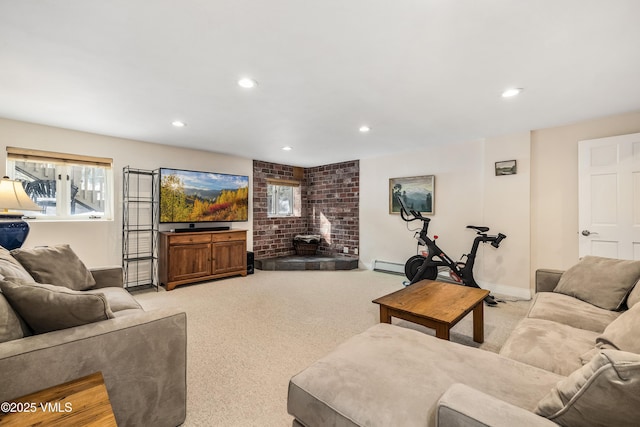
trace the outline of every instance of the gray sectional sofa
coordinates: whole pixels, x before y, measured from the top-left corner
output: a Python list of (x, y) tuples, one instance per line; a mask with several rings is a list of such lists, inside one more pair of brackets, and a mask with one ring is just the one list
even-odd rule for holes
[(498, 354), (442, 340), (417, 331), (388, 324), (378, 324), (343, 343), (331, 353), (290, 379), (287, 410), (295, 417), (294, 426), (444, 426), (448, 427), (491, 426), (636, 426), (640, 424), (640, 286), (634, 286), (640, 277), (640, 262), (586, 257), (568, 271), (538, 270), (536, 280), (536, 294), (527, 315), (516, 327)]
[(0, 368), (0, 403), (97, 372), (102, 373), (118, 426), (175, 426), (183, 423), (186, 415), (186, 314), (179, 310), (158, 310), (146, 312), (123, 287), (122, 269), (118, 267), (87, 270), (66, 245), (10, 253), (0, 246)]

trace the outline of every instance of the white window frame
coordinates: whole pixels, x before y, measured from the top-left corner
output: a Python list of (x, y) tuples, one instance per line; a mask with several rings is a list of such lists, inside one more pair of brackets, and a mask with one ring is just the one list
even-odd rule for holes
[[(267, 215), (270, 218), (285, 217), (301, 217), (301, 195), (300, 184), (298, 181), (278, 180), (267, 180), (267, 198), (272, 198), (271, 203), (267, 202)], [(291, 208), (289, 213), (279, 213), (277, 208), (279, 196), (279, 194), (285, 189), (292, 192), (291, 200), (293, 205)], [(269, 209), (269, 205), (275, 209)]]
[[(28, 162), (49, 164), (55, 168), (55, 174), (53, 178), (56, 182), (55, 216), (41, 212), (25, 212), (25, 216), (30, 219), (49, 221), (71, 221), (104, 220), (112, 221), (114, 217), (113, 211), (114, 203), (114, 189), (113, 160), (109, 158), (105, 158), (63, 153), (52, 152), (12, 147), (7, 147), (7, 165), (6, 169), (8, 176), (12, 179), (17, 179), (16, 162)], [(104, 185), (99, 189), (104, 203), (104, 212), (93, 212), (78, 214), (71, 214), (71, 172), (73, 167), (101, 168), (104, 172)], [(38, 199), (33, 201), (38, 203)]]

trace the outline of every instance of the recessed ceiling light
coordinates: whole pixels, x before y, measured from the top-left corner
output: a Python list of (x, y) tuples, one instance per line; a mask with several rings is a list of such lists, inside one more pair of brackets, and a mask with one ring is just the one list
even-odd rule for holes
[(250, 78), (240, 78), (242, 79), (238, 80), (238, 85), (244, 88), (248, 89), (253, 88), (257, 86), (257, 82), (254, 80)]
[(282, 150), (287, 151), (291, 151), (292, 149), (292, 147), (290, 146), (286, 146), (282, 147)]
[(502, 93), (502, 97), (506, 98), (511, 97), (513, 97), (519, 94), (523, 91), (523, 88), (511, 88), (506, 90)]
[(173, 121), (171, 124), (176, 127), (185, 127), (186, 125), (187, 124), (181, 121)]
[(371, 128), (369, 126), (365, 125), (361, 126), (360, 126), (359, 130), (361, 133), (365, 133), (370, 132)]

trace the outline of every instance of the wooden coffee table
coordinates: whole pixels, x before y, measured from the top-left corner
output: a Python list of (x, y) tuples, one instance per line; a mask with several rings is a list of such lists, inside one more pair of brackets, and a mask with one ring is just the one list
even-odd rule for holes
[(424, 280), (377, 299), (372, 302), (380, 305), (380, 323), (391, 323), (391, 317), (395, 317), (434, 329), (438, 338), (449, 340), (450, 336), (450, 329), (469, 313), (473, 310), (473, 340), (479, 343), (484, 341), (483, 299), (490, 294), (487, 290), (429, 280)]
[(101, 372), (97, 372), (91, 375), (2, 403), (3, 409), (0, 413), (0, 426), (78, 426), (117, 427), (116, 422)]

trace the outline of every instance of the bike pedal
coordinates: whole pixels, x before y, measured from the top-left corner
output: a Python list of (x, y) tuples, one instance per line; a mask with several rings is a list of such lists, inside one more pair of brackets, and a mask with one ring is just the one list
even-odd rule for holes
[(505, 299), (497, 298), (493, 295), (489, 295), (485, 298), (487, 298), (497, 303), (506, 303)]
[(484, 301), (488, 306), (493, 307), (497, 306), (498, 304), (494, 298), (490, 295), (486, 296), (488, 297), (485, 297)]

